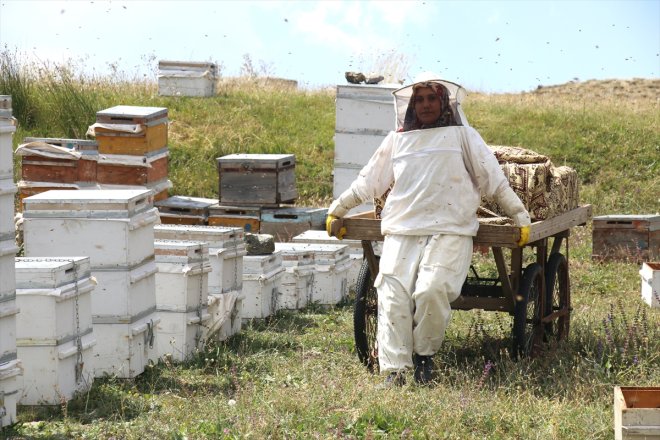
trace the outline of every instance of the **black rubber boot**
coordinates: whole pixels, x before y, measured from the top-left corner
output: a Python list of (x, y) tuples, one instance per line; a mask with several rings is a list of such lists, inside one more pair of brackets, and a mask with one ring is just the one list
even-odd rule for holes
[(432, 356), (425, 356), (414, 354), (413, 353), (414, 376), (415, 381), (419, 384), (426, 385), (430, 384), (434, 379), (434, 364)]

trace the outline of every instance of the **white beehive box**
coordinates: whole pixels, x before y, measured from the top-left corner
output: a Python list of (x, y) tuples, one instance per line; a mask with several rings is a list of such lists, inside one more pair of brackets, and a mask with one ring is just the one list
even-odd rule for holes
[(351, 259), (349, 259), (348, 245), (336, 245), (305, 243), (296, 244), (296, 245), (314, 254), (314, 260), (315, 270), (312, 290), (311, 301), (323, 305), (336, 305), (348, 296), (348, 271), (351, 265)]
[[(360, 240), (349, 240), (345, 239), (341, 241), (335, 237), (330, 237), (325, 230), (309, 230), (292, 238), (292, 243), (299, 243), (327, 244), (334, 245), (347, 245), (351, 262), (347, 277), (349, 288), (355, 288), (362, 264), (363, 258), (363, 248)], [(373, 249), (378, 255), (377, 249)]]
[(656, 308), (660, 308), (660, 262), (644, 262), (642, 268), (639, 272), (641, 277), (641, 292), (642, 298), (649, 306)]
[(178, 96), (201, 97), (210, 97), (215, 95), (218, 76), (218, 71), (216, 63), (206, 62), (178, 61), (171, 61), (159, 60), (158, 87), (160, 96)]
[(21, 381), (22, 367), (19, 360), (15, 359), (0, 364), (0, 393), (2, 397), (0, 400), (0, 428), (14, 424), (17, 420), (16, 405), (17, 407), (18, 399), (21, 389)]
[(293, 243), (275, 243), (275, 249), (282, 253), (283, 265), (285, 269), (282, 279), (278, 298), (276, 302), (277, 309), (284, 309), (293, 310), (305, 308), (310, 301), (311, 301), (315, 270), (313, 253), (297, 244)]
[(13, 239), (15, 234), (14, 217), (14, 197), (17, 191), (17, 188), (12, 179), (0, 179), (0, 236), (8, 237), (9, 233)]
[(17, 304), (22, 310), (17, 319), (17, 352), (24, 368), (22, 392), (18, 402), (23, 405), (55, 405), (71, 399), (75, 393), (87, 391), (93, 382), (92, 364), (93, 348), (96, 343), (92, 328), (91, 305), (91, 291), (95, 288), (90, 276), (89, 257), (73, 257), (68, 259), (50, 258), (16, 258)]
[(277, 250), (270, 254), (260, 255), (247, 255), (243, 258), (244, 262), (243, 269), (243, 274), (256, 274), (258, 275), (267, 273), (282, 268), (282, 253)]
[(165, 311), (159, 310), (158, 314), (160, 319), (158, 326), (156, 337), (156, 346), (158, 351), (159, 357), (170, 356), (172, 360), (181, 361), (188, 360), (196, 351), (204, 346), (205, 327), (210, 318), (206, 305), (197, 311), (185, 312)]
[(94, 323), (114, 324), (119, 323), (123, 324), (131, 322), (138, 316), (148, 311), (156, 310), (156, 274), (158, 270), (156, 263), (152, 258), (144, 262), (128, 268), (112, 269), (97, 269), (92, 272), (97, 281), (97, 285), (92, 295), (92, 312)]
[(19, 312), (19, 309), (14, 298), (0, 303), (0, 364), (16, 359), (17, 347), (17, 333), (16, 316)]
[(133, 322), (127, 323), (94, 324), (94, 334), (99, 343), (96, 347), (93, 364), (95, 377), (101, 377), (105, 375), (115, 376), (119, 378), (133, 378), (142, 373), (150, 361), (156, 361), (158, 357), (155, 341), (157, 333), (157, 327), (160, 321), (154, 309), (134, 318)]
[[(396, 129), (395, 107), (392, 93), (398, 86), (368, 85), (338, 85), (336, 93), (336, 117), (333, 197), (337, 198), (343, 191), (347, 189), (389, 132)], [(372, 202), (368, 201), (353, 209), (351, 213), (360, 212), (372, 208)]]
[(282, 264), (282, 260), (281, 253), (277, 252), (267, 255), (245, 255), (244, 260), (243, 285), (243, 293), (244, 297), (241, 316), (244, 322), (254, 318), (265, 318), (271, 316), (276, 310), (275, 302), (277, 298), (280, 287), (282, 275), (285, 270)]
[(21, 311), (17, 321), (17, 344), (25, 346), (45, 346), (58, 345), (61, 341), (68, 340), (75, 336), (92, 331), (91, 293), (96, 286), (91, 280), (89, 257), (53, 258), (30, 258), (18, 257), (16, 261), (16, 302)]
[(8, 180), (13, 181), (13, 148), (12, 137), (16, 129), (12, 115), (11, 98), (9, 95), (0, 95), (0, 180)]
[(90, 256), (92, 269), (107, 268), (124, 268), (136, 265), (153, 256), (153, 226), (158, 220), (158, 211), (153, 206), (152, 193), (146, 190), (81, 190), (75, 191), (53, 190), (23, 199), (25, 256)]
[(208, 274), (211, 270), (209, 263), (208, 244), (203, 242), (176, 240), (155, 240), (156, 263), (159, 269), (156, 275), (156, 302), (158, 311), (183, 312), (189, 312), (208, 306)]
[(5, 301), (14, 299), (15, 295), (15, 257), (19, 249), (15, 243), (14, 234), (6, 234), (4, 239), (0, 240), (0, 303)]
[(240, 291), (242, 288), (243, 258), (246, 254), (243, 229), (239, 228), (211, 226), (202, 226), (161, 224), (154, 227), (155, 239), (183, 240), (200, 241), (208, 243), (209, 247), (209, 260), (211, 267), (211, 272), (208, 277), (208, 294), (218, 294), (233, 291)]
[(71, 400), (76, 393), (83, 393), (89, 390), (93, 382), (93, 374), (92, 367), (94, 348), (97, 343), (94, 335), (91, 331), (81, 336), (79, 347), (76, 340), (69, 340), (52, 345), (26, 345), (22, 344), (18, 346), (18, 354), (21, 360), (23, 368), (22, 392), (19, 401), (19, 405), (60, 405), (64, 401)]

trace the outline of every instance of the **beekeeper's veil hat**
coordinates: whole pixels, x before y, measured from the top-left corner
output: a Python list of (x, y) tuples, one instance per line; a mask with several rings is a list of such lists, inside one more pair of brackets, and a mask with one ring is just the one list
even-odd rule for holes
[(429, 72), (424, 72), (416, 77), (413, 83), (398, 89), (392, 92), (395, 99), (395, 106), (397, 129), (403, 129), (406, 118), (406, 112), (410, 118), (409, 104), (415, 88), (426, 83), (431, 83), (438, 84), (444, 87), (448, 93), (448, 100), (457, 125), (469, 126), (468, 121), (461, 108), (461, 102), (468, 94), (461, 85), (448, 81), (440, 79), (439, 75)]

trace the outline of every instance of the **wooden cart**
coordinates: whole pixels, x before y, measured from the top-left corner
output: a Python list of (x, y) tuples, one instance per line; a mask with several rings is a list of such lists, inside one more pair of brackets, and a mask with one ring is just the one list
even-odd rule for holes
[[(487, 311), (507, 312), (513, 316), (512, 339), (512, 354), (513, 358), (536, 355), (544, 340), (562, 340), (568, 336), (571, 307), (568, 257), (570, 228), (587, 222), (592, 216), (592, 205), (584, 205), (547, 220), (535, 222), (531, 225), (528, 244), (522, 247), (518, 246), (520, 228), (513, 226), (489, 224), (483, 219), (473, 243), (477, 246), (491, 248), (499, 276), (492, 278), (481, 278), (473, 267), (462, 289), (461, 296), (451, 304), (452, 309), (461, 310), (481, 309)], [(376, 338), (377, 314), (377, 294), (373, 284), (378, 271), (379, 258), (374, 254), (372, 242), (384, 240), (380, 230), (380, 220), (374, 218), (373, 211), (334, 220), (330, 227), (334, 236), (343, 227), (347, 229), (343, 238), (361, 240), (364, 252), (364, 260), (356, 287), (356, 301), (354, 313), (354, 325), (356, 349), (360, 361), (372, 371), (378, 371), (378, 350)], [(535, 254), (534, 261), (523, 268), (525, 249), (531, 250)], [(510, 263), (506, 261), (504, 248), (510, 249)]]

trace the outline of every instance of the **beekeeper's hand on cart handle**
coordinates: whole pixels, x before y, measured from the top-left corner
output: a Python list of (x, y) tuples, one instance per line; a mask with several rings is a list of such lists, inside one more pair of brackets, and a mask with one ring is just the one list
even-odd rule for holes
[(349, 209), (343, 205), (342, 201), (343, 193), (338, 199), (334, 200), (328, 209), (328, 214), (326, 220), (326, 231), (329, 236), (336, 236), (340, 240), (342, 240), (346, 232), (346, 228), (341, 225), (341, 222), (335, 222), (335, 228), (333, 228), (333, 220), (339, 220), (348, 213)]
[(529, 225), (520, 227), (520, 238), (518, 242), (518, 246), (522, 247), (528, 243), (529, 239), (530, 230), (530, 226)]

